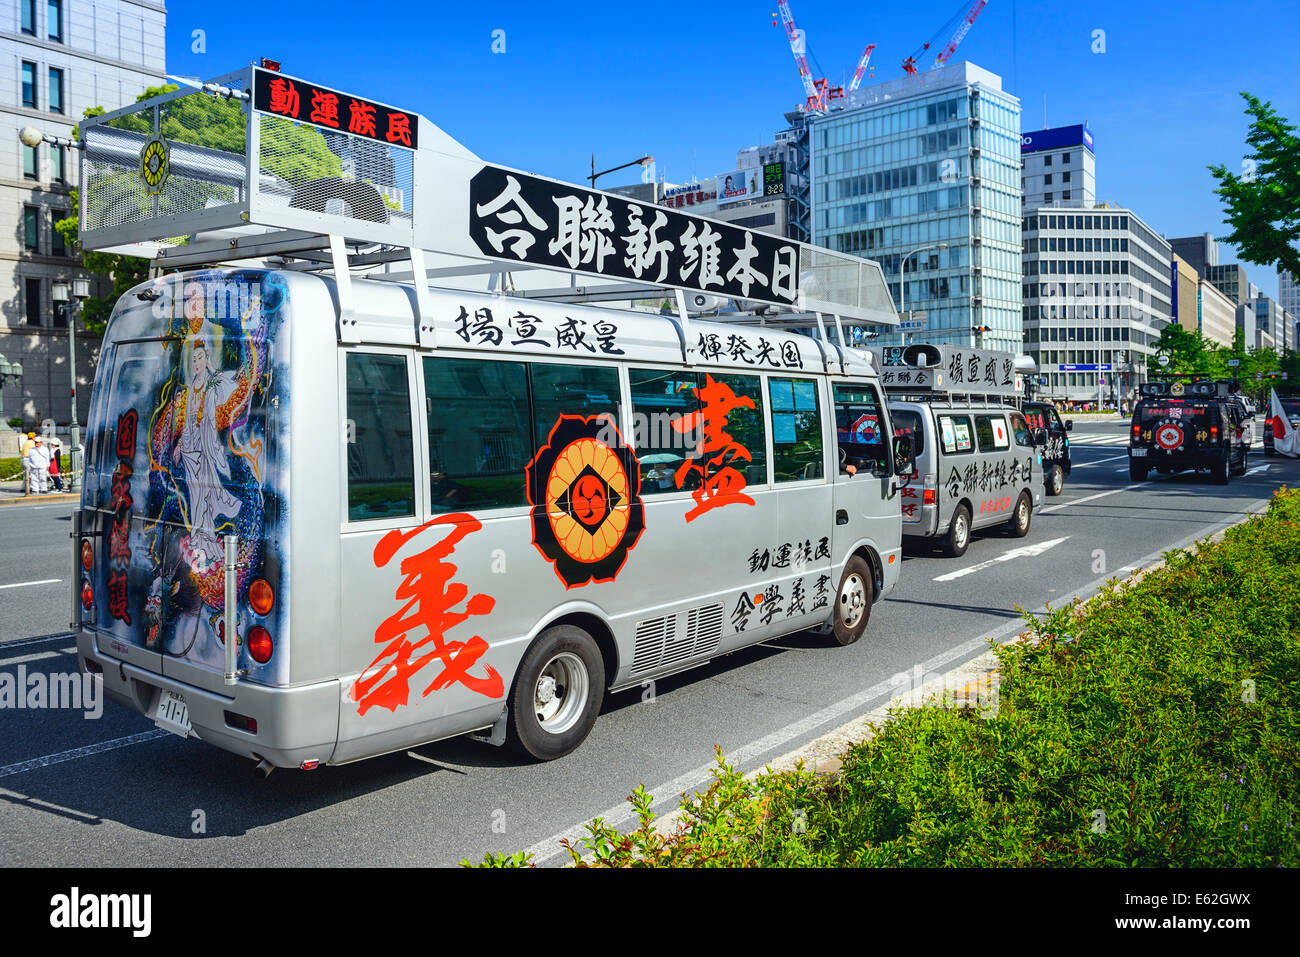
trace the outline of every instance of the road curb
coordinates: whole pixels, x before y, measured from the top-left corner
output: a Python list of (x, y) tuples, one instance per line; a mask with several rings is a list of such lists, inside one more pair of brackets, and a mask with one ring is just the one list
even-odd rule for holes
[(17, 507), (26, 505), (53, 504), (80, 501), (80, 493), (57, 493), (48, 495), (28, 495), (11, 497), (0, 499), (0, 508), (9, 507)]

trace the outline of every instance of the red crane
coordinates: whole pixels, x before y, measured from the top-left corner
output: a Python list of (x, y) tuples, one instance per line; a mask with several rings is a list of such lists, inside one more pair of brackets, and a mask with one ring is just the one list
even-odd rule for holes
[(936, 68), (948, 63), (954, 52), (970, 31), (979, 15), (987, 4), (987, 0), (977, 0), (969, 9), (964, 6), (957, 11), (930, 40), (924, 43), (910, 56), (902, 62), (902, 68), (909, 75), (917, 75), (917, 60), (938, 38), (951, 30), (950, 38), (936, 58), (932, 68)]
[[(846, 93), (843, 86), (831, 86), (825, 77), (814, 79), (805, 52), (807, 46), (804, 33), (797, 28), (788, 0), (778, 0), (778, 9), (804, 88), (806, 100), (804, 109), (809, 112), (826, 113), (831, 101), (843, 99)], [(857, 88), (875, 45), (871, 44), (867, 47), (859, 64), (849, 91)]]
[(873, 43), (867, 45), (861, 58), (849, 87), (849, 92), (852, 92), (858, 88), (864, 73), (868, 65), (871, 55), (877, 45)]

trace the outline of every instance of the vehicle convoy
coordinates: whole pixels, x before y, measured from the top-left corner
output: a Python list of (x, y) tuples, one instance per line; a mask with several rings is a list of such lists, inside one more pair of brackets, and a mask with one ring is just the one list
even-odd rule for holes
[(1229, 397), (1236, 384), (1228, 381), (1195, 380), (1187, 382), (1174, 380), (1146, 382), (1140, 386), (1140, 397), (1132, 416), (1128, 449), (1130, 477), (1134, 481), (1146, 481), (1152, 469), (1164, 474), (1186, 470), (1208, 471), (1218, 484), (1228, 484), (1231, 476), (1245, 474), (1249, 451), (1248, 422), (1243, 408)]
[(1036, 401), (1024, 401), (1019, 405), (1032, 432), (1044, 430), (1048, 438), (1042, 449), (1042, 464), (1045, 486), (1048, 495), (1054, 496), (1062, 494), (1065, 480), (1069, 477), (1072, 465), (1068, 432), (1073, 431), (1073, 420), (1062, 420), (1055, 406), (1048, 402)]
[(911, 482), (902, 490), (903, 536), (909, 538), (941, 543), (946, 554), (957, 558), (966, 552), (973, 531), (1001, 525), (1018, 538), (1029, 531), (1033, 510), (1041, 504), (1044, 483), (1040, 451), (1048, 435), (1041, 429), (1036, 436), (1016, 406), (1016, 379), (1012, 354), (940, 344), (877, 348), (896, 434), (911, 437), (915, 466)]
[[(839, 311), (856, 322), (897, 322), (877, 265), (832, 254), (826, 265), (861, 272), (852, 299), (809, 314), (791, 303), (801, 292), (772, 286), (782, 262), (810, 262), (825, 251), (741, 229), (449, 155), (451, 140), (418, 115), (402, 126), (437, 151), (384, 146), (420, 182), (437, 183), (436, 223), (468, 221), (479, 252), (441, 275), (494, 277), (496, 291), (441, 288), (428, 281), (423, 250), (461, 256), (468, 239), (421, 236), (418, 215), (406, 248), (389, 244), (411, 182), (373, 205), (356, 179), (289, 189), (265, 172), (269, 159), (231, 155), (223, 166), (197, 146), (168, 141), (171, 180), (190, 178), (165, 204), (119, 202), (133, 176), (157, 187), (128, 149), (156, 150), (148, 125), (183, 97), (223, 97), (249, 131), (285, 131), (260, 105), (265, 86), (283, 82), (306, 104), (322, 90), (256, 69), (86, 121), (82, 234), (89, 248), (134, 249), (152, 236), (162, 263), (184, 267), (136, 286), (118, 301), (104, 337), (89, 420), (85, 490), (74, 520), (73, 622), (82, 667), (102, 676), (107, 696), (164, 728), (258, 760), (262, 769), (344, 763), (468, 732), (540, 760), (566, 755), (589, 734), (608, 692), (637, 686), (775, 636), (815, 628), (843, 646), (859, 640), (901, 569), (900, 476), (914, 472), (909, 440), (897, 440), (871, 354), (841, 346)], [(702, 321), (690, 315), (681, 286), (667, 285), (652, 255), (648, 277), (623, 276), (624, 251), (581, 266), (535, 295), (503, 291), (502, 271), (561, 268), (550, 251), (556, 212), (571, 200), (577, 208), (606, 209), (618, 238), (658, 219), (662, 235), (721, 238), (721, 269), (735, 272), (763, 242), (768, 285), (744, 284), (745, 300), (766, 304), (744, 324)], [(590, 299), (678, 301), (676, 315), (589, 304)], [(568, 282), (577, 271), (619, 280), (615, 294)], [(220, 191), (236, 159), (247, 163), (242, 191)], [(235, 231), (206, 244), (201, 229), (214, 221)], [(187, 229), (199, 233), (190, 246), (166, 245)], [(241, 224), (284, 226), (283, 231), (240, 232)], [(213, 267), (234, 249), (248, 261)], [(373, 271), (399, 261), (411, 274)]]

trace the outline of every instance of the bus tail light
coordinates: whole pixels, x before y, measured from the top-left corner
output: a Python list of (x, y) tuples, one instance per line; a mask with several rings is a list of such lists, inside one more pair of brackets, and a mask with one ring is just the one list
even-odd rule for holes
[(1211, 441), (1217, 441), (1219, 431), (1218, 426), (1212, 425), (1210, 428), (1210, 437)]
[(255, 718), (228, 711), (224, 711), (225, 724), (229, 727), (255, 734), (257, 733), (258, 726)]
[(83, 579), (80, 594), (81, 603), (84, 610), (89, 611), (93, 605), (93, 590), (89, 580)]
[(248, 593), (249, 603), (255, 613), (261, 616), (268, 615), (273, 608), (275, 599), (274, 592), (270, 584), (264, 579), (258, 578), (251, 583)]
[(1131, 433), (1131, 437), (1134, 442), (1138, 441), (1140, 437), (1140, 424), (1136, 421), (1132, 424)]
[(936, 490), (928, 488), (923, 490), (923, 505), (936, 505)]
[(88, 572), (92, 570), (93, 564), (93, 549), (89, 539), (82, 539), (80, 546), (80, 559), (81, 567)]
[(270, 659), (273, 652), (273, 643), (269, 632), (263, 627), (259, 625), (252, 627), (248, 633), (248, 651), (252, 658), (260, 664), (266, 664)]

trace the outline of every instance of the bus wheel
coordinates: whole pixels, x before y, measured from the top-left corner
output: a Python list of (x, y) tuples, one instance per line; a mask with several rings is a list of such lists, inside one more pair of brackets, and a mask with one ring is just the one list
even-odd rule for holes
[(1138, 482), (1143, 482), (1147, 480), (1149, 473), (1149, 466), (1139, 463), (1130, 459), (1129, 468), (1131, 481)]
[(954, 513), (949, 531), (944, 546), (945, 553), (950, 557), (960, 557), (965, 554), (969, 544), (970, 534), (970, 512), (964, 504), (958, 506)]
[(1046, 479), (1046, 490), (1048, 495), (1054, 496), (1058, 496), (1062, 493), (1064, 480), (1064, 473), (1062, 467), (1058, 465), (1053, 465), (1049, 470)]
[(507, 740), (514, 749), (537, 760), (551, 760), (570, 753), (587, 737), (598, 716), (604, 698), (605, 678), (603, 658), (594, 640), (585, 630), (571, 625), (558, 625), (544, 631), (528, 650), (520, 664), (510, 697)]
[(1012, 517), (1006, 525), (1014, 537), (1023, 537), (1028, 533), (1030, 526), (1032, 505), (1029, 492), (1025, 491), (1021, 494)]
[(871, 612), (873, 590), (871, 569), (862, 557), (855, 555), (849, 558), (839, 584), (833, 619), (833, 634), (837, 643), (843, 647), (859, 640), (866, 630)]
[(1223, 485), (1229, 484), (1231, 471), (1229, 452), (1224, 451), (1220, 459), (1217, 460), (1211, 470), (1212, 475), (1216, 484)]

